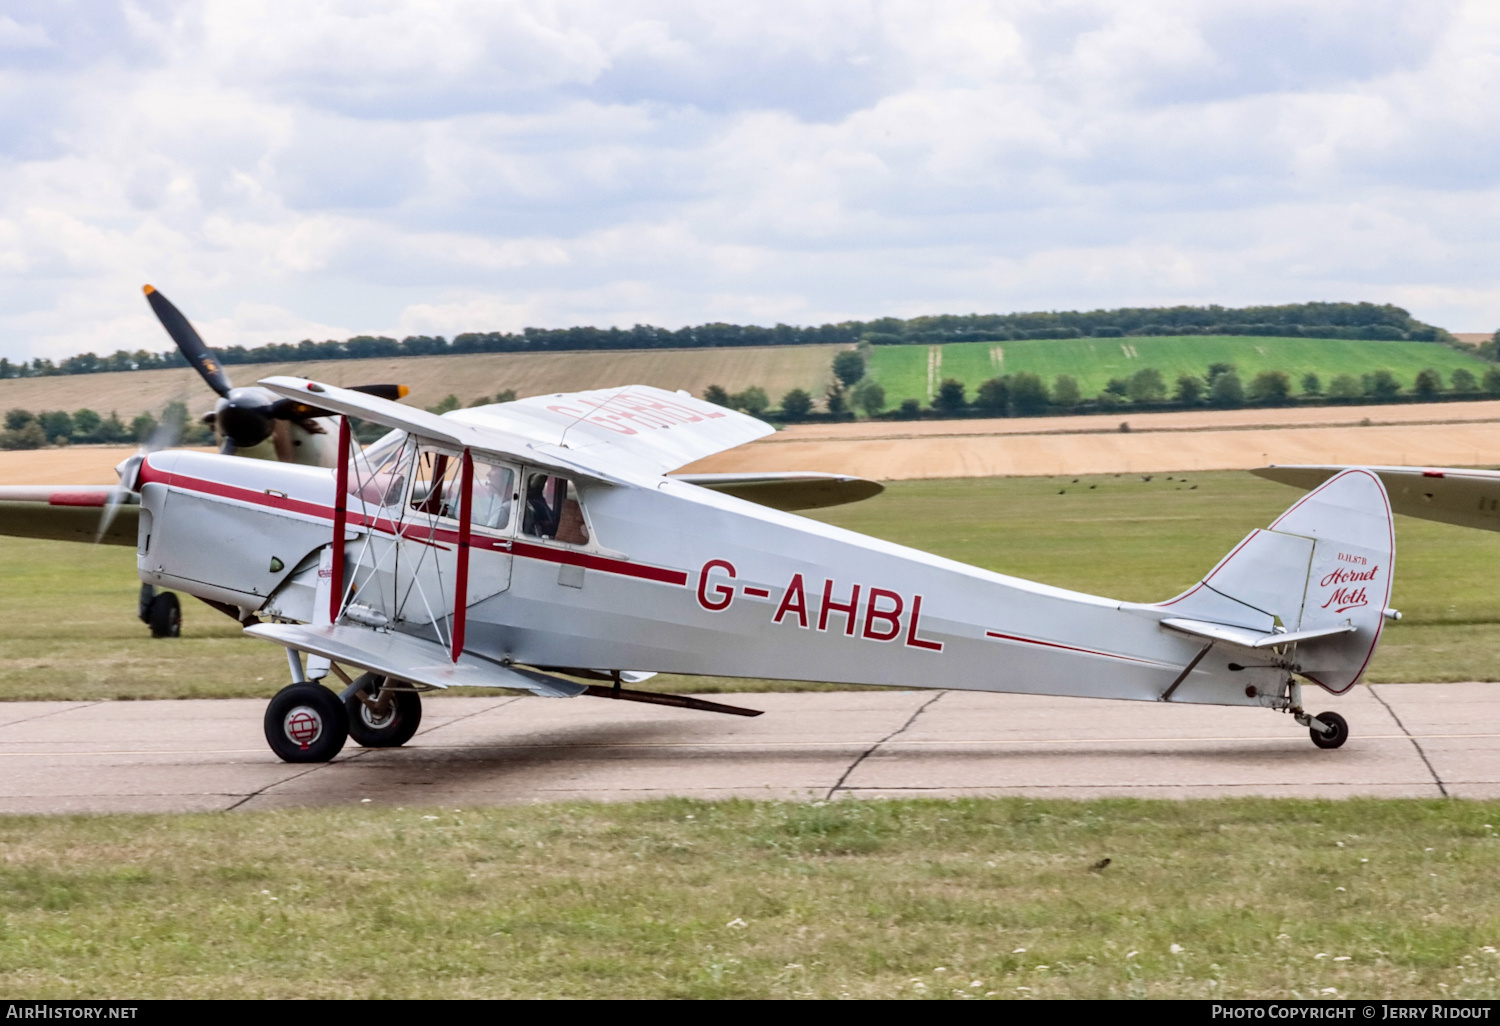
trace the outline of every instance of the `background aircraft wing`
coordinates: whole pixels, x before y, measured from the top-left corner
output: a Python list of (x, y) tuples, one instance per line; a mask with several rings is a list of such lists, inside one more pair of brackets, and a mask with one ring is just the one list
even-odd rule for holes
[(823, 508), (860, 501), (881, 493), (885, 487), (878, 482), (854, 476), (811, 472), (769, 472), (751, 473), (673, 474), (672, 478), (779, 510), (790, 511)]
[[(1380, 477), (1388, 492), (1393, 512), (1462, 526), (1500, 531), (1500, 472), (1466, 469), (1394, 466), (1367, 467)], [(1273, 466), (1252, 470), (1257, 476), (1299, 487), (1310, 489), (1349, 467), (1305, 465)]]
[(457, 447), (468, 447), (606, 481), (619, 473), (657, 475), (774, 432), (765, 422), (683, 394), (643, 385), (532, 397), (507, 403), (463, 410), (440, 416), (371, 395), (292, 377), (271, 377), (259, 383), (280, 394), (324, 410), (361, 418)]
[(109, 502), (120, 499), (118, 487), (105, 485), (70, 486), (0, 486), (0, 535), (105, 544), (136, 545), (139, 509), (127, 496), (126, 504), (116, 505), (114, 514), (101, 536), (100, 531)]

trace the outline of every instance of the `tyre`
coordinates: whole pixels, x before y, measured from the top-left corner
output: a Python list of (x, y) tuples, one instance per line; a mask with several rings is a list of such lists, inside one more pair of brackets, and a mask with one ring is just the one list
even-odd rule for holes
[[(406, 743), (416, 733), (421, 721), (421, 696), (412, 691), (397, 691), (390, 694), (391, 701), (384, 715), (377, 715), (353, 693), (345, 702), (349, 737), (361, 746), (372, 748), (398, 747)], [(354, 681), (368, 698), (374, 699), (386, 679), (382, 676), (368, 672)]]
[(343, 747), (348, 735), (348, 721), (344, 706), (336, 694), (318, 683), (291, 684), (276, 694), (269, 703), (264, 717), (264, 732), (271, 749), (284, 761), (295, 763), (325, 762), (334, 758)]
[(147, 619), (153, 638), (174, 638), (180, 636), (182, 621), (182, 616), (179, 601), (175, 593), (163, 592), (151, 599), (147, 612)]
[(1348, 724), (1342, 716), (1333, 712), (1324, 712), (1318, 714), (1316, 718), (1329, 726), (1331, 730), (1325, 734), (1314, 728), (1310, 728), (1310, 735), (1314, 744), (1320, 748), (1327, 749), (1335, 749), (1340, 747), (1347, 741), (1349, 734)]

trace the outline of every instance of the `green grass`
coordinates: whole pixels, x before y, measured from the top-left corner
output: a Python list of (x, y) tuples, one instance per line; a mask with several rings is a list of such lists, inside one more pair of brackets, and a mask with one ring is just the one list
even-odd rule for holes
[[(1009, 574), (1115, 598), (1155, 602), (1192, 584), (1252, 528), (1266, 525), (1302, 493), (1241, 472), (1068, 478), (1003, 478), (894, 482), (875, 500), (819, 512), (818, 519)], [(0, 595), (0, 699), (270, 697), (286, 680), (282, 649), (243, 637), (234, 621), (186, 597), (184, 638), (153, 641), (135, 616), (134, 552), (127, 548), (0, 538), (0, 565), (6, 566), (8, 587)], [(1399, 517), (1395, 603), (1406, 619), (1388, 627), (1366, 679), (1373, 681), (1500, 680), (1500, 596), (1490, 578), (1500, 559), (1500, 535)], [(663, 675), (645, 686), (655, 690), (710, 692), (827, 689), (825, 685)]]
[[(1287, 371), (1297, 392), (1304, 373), (1317, 373), (1325, 389), (1334, 376), (1345, 372), (1355, 376), (1381, 369), (1389, 370), (1409, 389), (1417, 373), (1428, 366), (1441, 372), (1446, 382), (1455, 368), (1466, 367), (1479, 378), (1491, 365), (1471, 355), (1436, 343), (1227, 336), (1182, 336), (1176, 337), (957, 343), (943, 346), (939, 378), (956, 377), (968, 386), (970, 397), (982, 381), (999, 375), (1027, 371), (1040, 375), (1050, 386), (1061, 373), (1075, 376), (1085, 397), (1097, 395), (1112, 377), (1128, 377), (1147, 366), (1159, 369), (1170, 387), (1180, 373), (1203, 375), (1211, 362), (1234, 363), (1246, 385), (1262, 370)], [(891, 407), (912, 396), (926, 402), (928, 346), (875, 346), (869, 373), (884, 387)], [(997, 364), (991, 353), (999, 345), (1004, 359)], [(1139, 355), (1127, 355), (1127, 346)]]
[(812, 803), (694, 802), (469, 809), (324, 809), (206, 816), (0, 817), (0, 992), (29, 998), (590, 997), (1295, 997), (1496, 999), (1500, 912), (1493, 883), (1500, 870), (1500, 805), (1479, 802), (1234, 800), (1187, 802), (988, 800)]

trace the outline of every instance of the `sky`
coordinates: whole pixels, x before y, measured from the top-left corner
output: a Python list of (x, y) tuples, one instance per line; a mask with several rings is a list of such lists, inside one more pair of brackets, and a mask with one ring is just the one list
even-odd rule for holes
[(669, 0), (201, 0), (5, 0), (0, 5), (0, 355), (16, 359), (169, 347), (139, 291), (149, 281), (185, 311), (212, 345), (601, 324), (820, 323), (854, 318), (1193, 303), (1392, 302), (1453, 331), (1491, 331), (1500, 326), (1500, 10), (1494, 0), (1195, 0), (852, 0), (673, 2)]

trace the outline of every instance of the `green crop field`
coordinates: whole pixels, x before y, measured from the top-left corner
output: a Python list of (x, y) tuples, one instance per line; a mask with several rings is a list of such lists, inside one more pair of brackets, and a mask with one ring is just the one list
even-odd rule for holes
[[(1211, 363), (1233, 363), (1246, 384), (1261, 370), (1287, 371), (1298, 391), (1303, 374), (1317, 373), (1325, 388), (1335, 375), (1346, 373), (1356, 376), (1382, 369), (1389, 370), (1408, 389), (1419, 371), (1429, 367), (1440, 371), (1446, 382), (1454, 369), (1467, 368), (1478, 378), (1492, 365), (1474, 356), (1436, 343), (1230, 336), (1182, 336), (1145, 338), (1046, 340), (958, 343), (940, 346), (941, 362), (935, 379), (958, 378), (972, 391), (987, 378), (1024, 371), (1039, 374), (1050, 386), (1060, 373), (1075, 376), (1085, 397), (1095, 396), (1113, 377), (1127, 378), (1147, 366), (1159, 369), (1170, 386), (1181, 373), (1203, 375)], [(907, 397), (928, 399), (930, 346), (875, 346), (870, 373), (884, 388), (891, 407)]]
[[(1017, 576), (1120, 599), (1147, 601), (1166, 599), (1194, 582), (1251, 529), (1266, 525), (1301, 493), (1238, 471), (1182, 475), (962, 479), (896, 482), (874, 500), (819, 512), (818, 519)], [(270, 697), (284, 682), (286, 668), (280, 648), (242, 637), (234, 621), (186, 598), (184, 638), (152, 641), (136, 618), (133, 549), (0, 538), (0, 559), (7, 568), (7, 588), (0, 592), (0, 699)], [(1376, 681), (1500, 680), (1500, 596), (1490, 578), (1500, 559), (1500, 535), (1399, 517), (1395, 602), (1407, 618), (1387, 628), (1367, 678)], [(727, 691), (805, 689), (811, 685), (745, 680), (662, 677), (650, 685), (659, 690)]]

